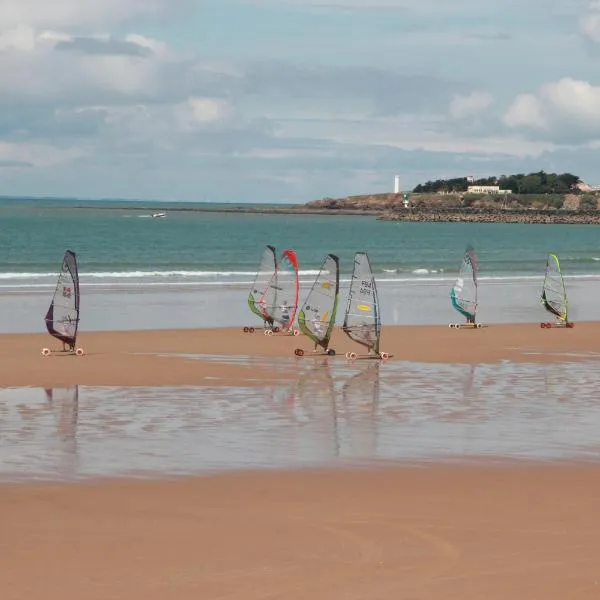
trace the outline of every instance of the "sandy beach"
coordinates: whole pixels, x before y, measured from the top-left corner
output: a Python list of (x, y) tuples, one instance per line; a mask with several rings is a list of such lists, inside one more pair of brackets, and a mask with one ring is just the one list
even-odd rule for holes
[[(46, 346), (57, 349), (61, 346), (46, 334), (14, 334), (0, 335), (0, 386), (33, 386), (108, 385), (132, 386), (143, 385), (198, 385), (209, 380), (229, 384), (243, 380), (266, 381), (286, 376), (282, 373), (264, 366), (258, 368), (242, 360), (234, 364), (200, 359), (212, 356), (269, 357), (294, 357), (294, 348), (299, 347), (311, 355), (312, 345), (306, 336), (264, 336), (260, 328), (255, 334), (244, 334), (241, 328), (220, 329), (99, 332), (83, 332), (77, 343), (85, 349), (86, 357), (56, 355), (49, 357), (41, 357), (41, 349)], [(600, 322), (580, 322), (572, 329), (541, 329), (539, 323), (491, 326), (478, 330), (456, 330), (441, 326), (388, 326), (383, 329), (381, 349), (394, 355), (391, 360), (443, 363), (477, 364), (507, 360), (515, 362), (552, 362), (577, 359), (568, 355), (600, 352)], [(337, 355), (328, 360), (344, 360), (345, 351), (360, 351), (360, 347), (347, 338), (338, 326), (332, 339), (331, 347), (336, 349)]]
[[(495, 325), (479, 330), (453, 330), (443, 326), (385, 327), (381, 347), (394, 355), (385, 366), (410, 360), (440, 371), (443, 380), (451, 363), (466, 371), (465, 390), (457, 390), (457, 380), (436, 381), (429, 375), (404, 372), (398, 381), (390, 370), (373, 379), (368, 360), (349, 373), (310, 368), (301, 382), (293, 372), (310, 364), (345, 365), (344, 353), (357, 347), (337, 328), (332, 345), (339, 353), (336, 357), (295, 359), (294, 348), (312, 349), (306, 337), (272, 337), (228, 329), (82, 333), (78, 344), (85, 348), (87, 356), (40, 356), (42, 346), (59, 347), (45, 334), (0, 335), (0, 387), (124, 386), (122, 397), (89, 396), (76, 403), (27, 404), (25, 389), (12, 407), (2, 407), (4, 450), (17, 466), (46, 453), (76, 472), (104, 453), (111, 464), (125, 463), (137, 452), (165, 464), (145, 480), (96, 476), (80, 481), (1, 483), (0, 508), (4, 530), (0, 547), (0, 593), (7, 600), (74, 598), (79, 600), (294, 599), (352, 600), (373, 599), (592, 599), (600, 593), (599, 469), (593, 432), (581, 439), (591, 459), (513, 460), (502, 455), (502, 442), (519, 445), (515, 431), (532, 446), (554, 443), (544, 433), (552, 422), (559, 433), (568, 425), (575, 440), (593, 413), (588, 394), (597, 385), (585, 370), (567, 385), (537, 372), (543, 365), (593, 362), (597, 357), (600, 323), (589, 322), (568, 330), (544, 330), (537, 324)], [(231, 443), (239, 455), (257, 451), (257, 435), (262, 436), (262, 455), (288, 453), (292, 466), (311, 429), (323, 465), (346, 443), (364, 464), (329, 468), (234, 470), (222, 474), (173, 478), (167, 459), (198, 462)], [(495, 455), (428, 459), (423, 448), (432, 443), (458, 443), (458, 453), (476, 434), (481, 438), (500, 436)], [(162, 399), (162, 414), (154, 397), (132, 396), (133, 408), (125, 406), (129, 387), (205, 386), (209, 395)], [(242, 410), (243, 396), (227, 397), (231, 390), (264, 386), (289, 379), (284, 402), (259, 396)], [(414, 436), (404, 461), (385, 454), (386, 447)], [(184, 437), (206, 444), (178, 449), (172, 443)], [(502, 365), (529, 365), (539, 368), (532, 376), (527, 370), (505, 371)], [(446, 438), (422, 425), (434, 421), (446, 428)], [(383, 386), (381, 406), (369, 395), (372, 386)], [(258, 420), (243, 422), (243, 413), (265, 413)], [(339, 396), (330, 409), (327, 385)], [(472, 391), (474, 365), (483, 370)], [(289, 357), (290, 365), (281, 369), (281, 356)], [(220, 414), (210, 409), (212, 393)], [(285, 423), (276, 439), (275, 423)], [(558, 448), (571, 442), (560, 437)]]
[(3, 516), (3, 540), (0, 544), (0, 587), (6, 600), (75, 598), (82, 600), (290, 599), (357, 600), (367, 599), (534, 599), (555, 600), (597, 598), (600, 590), (599, 557), (600, 523), (596, 514), (600, 493), (599, 468), (581, 466), (505, 467), (451, 466), (346, 472), (244, 473), (233, 476), (153, 482), (97, 482), (89, 484), (27, 485), (1, 488), (0, 511)]

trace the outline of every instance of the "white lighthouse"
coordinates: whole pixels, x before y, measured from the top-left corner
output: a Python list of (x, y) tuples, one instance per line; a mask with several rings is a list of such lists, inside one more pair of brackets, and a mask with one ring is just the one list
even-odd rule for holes
[(399, 194), (400, 192), (400, 176), (398, 175), (396, 175), (394, 181), (394, 192), (395, 194)]

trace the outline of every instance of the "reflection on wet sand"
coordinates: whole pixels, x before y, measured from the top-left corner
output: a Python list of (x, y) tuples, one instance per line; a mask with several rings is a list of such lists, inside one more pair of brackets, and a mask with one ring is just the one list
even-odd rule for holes
[(347, 363), (340, 359), (316, 358), (272, 361), (270, 367), (295, 377), (264, 386), (127, 388), (78, 387), (67, 389), (12, 388), (0, 390), (0, 475), (3, 479), (42, 478), (73, 478), (95, 476), (181, 474), (205, 472), (209, 470), (254, 467), (291, 467), (384, 459), (397, 460), (450, 459), (489, 456), (537, 459), (570, 458), (597, 459), (600, 404), (596, 400), (600, 382), (599, 362), (590, 360), (563, 364), (514, 364), (456, 365), (369, 361)]

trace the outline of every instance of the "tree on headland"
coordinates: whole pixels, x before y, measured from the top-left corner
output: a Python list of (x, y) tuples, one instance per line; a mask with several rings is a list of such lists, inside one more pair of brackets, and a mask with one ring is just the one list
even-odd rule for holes
[(498, 178), (493, 176), (479, 179), (469, 182), (466, 177), (449, 179), (440, 179), (417, 185), (413, 190), (414, 193), (437, 193), (441, 192), (450, 193), (466, 193), (470, 185), (483, 186), (491, 186), (496, 185), (503, 189), (510, 190), (515, 194), (555, 194), (578, 193), (576, 185), (582, 181), (579, 177), (570, 173), (547, 173), (542, 171), (526, 174), (502, 175)]

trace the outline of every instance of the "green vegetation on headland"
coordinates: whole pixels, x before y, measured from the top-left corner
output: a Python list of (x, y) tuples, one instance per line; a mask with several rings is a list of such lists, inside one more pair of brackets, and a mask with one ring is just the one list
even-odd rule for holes
[(413, 189), (413, 193), (467, 193), (469, 186), (497, 186), (502, 190), (507, 190), (514, 194), (520, 195), (539, 194), (567, 194), (577, 190), (577, 185), (582, 183), (581, 179), (576, 175), (569, 173), (557, 174), (541, 171), (533, 173), (525, 174), (502, 175), (498, 177), (493, 177), (482, 178), (470, 181), (466, 177), (442, 180), (428, 181), (424, 184), (419, 184)]

